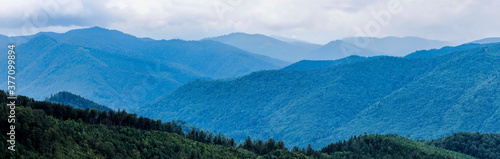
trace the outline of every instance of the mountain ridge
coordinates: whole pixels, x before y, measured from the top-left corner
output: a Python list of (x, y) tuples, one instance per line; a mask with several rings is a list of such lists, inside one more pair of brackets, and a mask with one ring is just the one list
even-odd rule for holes
[(295, 42), (288, 42), (280, 40), (260, 34), (249, 34), (239, 32), (226, 35), (202, 39), (205, 40), (209, 40), (221, 42), (230, 45), (237, 47), (243, 50), (246, 50), (253, 53), (258, 54), (264, 55), (275, 58), (293, 62), (304, 58), (303, 56), (308, 52), (316, 48), (320, 48), (320, 45), (302, 42), (297, 43)]
[(342, 40), (335, 40), (326, 44), (319, 48), (308, 53), (308, 58), (311, 60), (337, 60), (346, 57), (354, 55), (363, 56), (367, 57), (380, 55), (383, 54), (383, 53), (372, 50), (368, 48), (358, 47)]
[(470, 42), (471, 43), (486, 44), (495, 43), (499, 43), (500, 41), (500, 37), (487, 37), (489, 38), (485, 38), (477, 40)]
[(411, 36), (401, 37), (391, 36), (381, 38), (369, 37), (348, 37), (341, 39), (344, 41), (354, 45), (358, 47), (370, 49), (375, 51), (385, 53), (380, 55), (399, 56), (405, 56), (413, 52), (420, 50), (435, 49), (440, 48), (446, 46), (453, 45), (453, 43), (445, 41), (436, 40), (432, 40), (419, 37)]
[[(318, 146), (325, 146), (324, 141), (345, 138), (345, 134), (356, 133), (389, 133), (408, 134), (421, 139), (439, 137), (457, 131), (486, 131), (499, 132), (498, 128), (491, 127), (500, 120), (494, 112), (482, 113), (491, 108), (496, 111), (495, 104), (499, 101), (495, 92), (496, 84), (500, 82), (497, 78), (500, 66), (495, 67), (500, 49), (500, 44), (455, 51), (431, 58), (380, 57), (359, 62), (336, 65), (332, 67), (301, 71), (291, 70), (260, 71), (231, 80), (195, 81), (186, 84), (148, 104), (141, 106), (146, 115), (163, 119), (178, 118), (204, 128), (226, 133), (236, 138), (243, 138), (239, 134), (243, 132), (259, 138), (275, 138), (289, 144), (303, 146), (306, 142)], [(453, 118), (459, 116), (464, 109), (471, 121)], [(468, 127), (485, 119), (484, 127)], [(480, 108), (472, 111), (467, 102)], [(469, 97), (471, 96), (486, 102), (481, 104)], [(443, 104), (442, 108), (434, 110), (439, 104)], [(146, 112), (163, 112), (157, 115)], [(443, 119), (450, 122), (441, 121), (440, 116), (447, 117)], [(418, 132), (417, 128), (426, 128)]]
[[(31, 96), (36, 99), (41, 100), (50, 95), (62, 91), (69, 91), (102, 104), (106, 103), (113, 109), (120, 109), (134, 110), (139, 103), (155, 99), (160, 96), (189, 81), (197, 79), (205, 79), (230, 78), (243, 75), (254, 71), (272, 69), (278, 69), (286, 65), (286, 62), (259, 55), (252, 54), (232, 46), (217, 42), (209, 41), (194, 41), (174, 40), (146, 41), (121, 32), (97, 27), (74, 30), (65, 33), (40, 33), (34, 36), (27, 42), (17, 46), (15, 51), (19, 54), (16, 64), (19, 77), (18, 84), (19, 88), (18, 93)], [(2, 57), (2, 64), (7, 65), (6, 59)], [(0, 80), (0, 83), (6, 83), (6, 80)], [(6, 69), (1, 71), (6, 74)]]

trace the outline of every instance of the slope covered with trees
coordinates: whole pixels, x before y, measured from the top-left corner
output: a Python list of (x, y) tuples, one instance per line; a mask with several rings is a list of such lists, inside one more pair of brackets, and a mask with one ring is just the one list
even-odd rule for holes
[(457, 51), (470, 49), (475, 48), (482, 46), (488, 46), (485, 44), (479, 44), (473, 43), (469, 43), (467, 44), (463, 44), (458, 46), (452, 47), (448, 46), (438, 49), (422, 50), (416, 51), (410, 54), (405, 56), (407, 58), (431, 58), (447, 54), (453, 52)]
[(431, 58), (411, 58), (381, 57), (360, 62), (337, 65), (333, 67), (301, 71), (289, 70), (262, 71), (234, 79), (226, 80), (200, 80), (188, 83), (150, 103), (142, 106), (143, 115), (165, 120), (180, 119), (203, 128), (223, 133), (238, 139), (244, 139), (249, 135), (257, 139), (273, 138), (277, 140), (282, 140), (289, 145), (304, 147), (311, 143), (314, 148), (326, 146), (328, 142), (347, 138), (352, 134), (374, 133), (379, 134), (389, 134), (394, 133), (408, 135), (417, 139), (428, 139), (441, 137), (459, 131), (499, 132), (500, 114), (500, 97), (498, 88), (500, 69), (500, 45), (496, 44), (460, 50)]
[[(405, 137), (402, 137), (395, 134), (383, 135), (372, 134), (370, 135), (361, 135), (357, 137), (355, 136), (346, 141), (340, 141), (336, 143), (333, 143), (321, 149), (321, 152), (337, 158), (474, 158), (469, 156), (451, 151), (440, 149), (430, 146), (424, 144)], [(320, 156), (318, 153), (316, 156)]]
[[(162, 131), (152, 130), (143, 130), (127, 127), (111, 127), (103, 125), (91, 125), (80, 121), (55, 119), (45, 115), (42, 110), (23, 107), (18, 107), (19, 117), (19, 124), (24, 128), (19, 131), (22, 135), (18, 135), (19, 139), (15, 152), (11, 152), (5, 149), (2, 149), (3, 156), (16, 156), (16, 158), (187, 158), (191, 157), (196, 158), (227, 158), (231, 157), (242, 158), (251, 158), (255, 155), (249, 152), (242, 151), (232, 147), (209, 144), (204, 144), (187, 139), (177, 134)], [(8, 139), (2, 134), (0, 138), (5, 141)], [(6, 147), (2, 141), (2, 147)]]
[[(256, 154), (236, 148), (231, 139), (219, 134), (213, 138), (203, 137), (203, 132), (196, 132), (196, 138), (184, 134), (181, 127), (172, 122), (163, 122), (142, 117), (122, 111), (100, 111), (96, 109), (78, 109), (65, 105), (47, 102), (40, 102), (24, 96), (18, 96), (18, 105), (16, 109), (16, 152), (5, 149), (0, 150), (3, 157), (11, 156), (17, 158), (143, 158), (227, 158), (231, 157), (242, 158), (255, 158)], [(1, 128), (8, 127), (6, 110), (0, 114), (0, 124)], [(1, 129), (1, 139), (7, 141), (7, 129)], [(1, 99), (6, 99), (6, 93), (1, 90), (0, 95)], [(1, 142), (1, 147), (7, 147), (6, 142)], [(0, 100), (1, 104), (6, 105), (5, 100)]]
[(94, 108), (98, 110), (104, 111), (108, 111), (113, 110), (105, 106), (101, 105), (89, 100), (82, 97), (66, 91), (63, 91), (52, 95), (45, 100), (45, 101), (67, 105), (70, 105), (76, 108), (85, 109), (87, 108), (92, 109)]
[(500, 159), (500, 134), (486, 133), (477, 133), (463, 132), (459, 132), (445, 137), (428, 141), (423, 141), (430, 145), (457, 152), (470, 155), (482, 159)]
[[(416, 141), (396, 136), (368, 135), (357, 137), (325, 147), (320, 151), (314, 150), (309, 144), (308, 149), (295, 147), (289, 151), (285, 146), (283, 141), (277, 141), (271, 138), (266, 141), (246, 139), (244, 143), (238, 146), (233, 139), (219, 134), (215, 136), (194, 129), (185, 134), (179, 126), (172, 122), (163, 122), (142, 117), (122, 111), (102, 111), (95, 109), (77, 109), (70, 106), (48, 102), (40, 102), (24, 96), (18, 96), (16, 111), (16, 151), (10, 151), (6, 149), (0, 149), (1, 158), (135, 158), (296, 158), (300, 159), (315, 158), (348, 158), (394, 156), (405, 158), (470, 158), (469, 156), (423, 144), (415, 145)], [(0, 127), (7, 127), (7, 111), (0, 111)], [(0, 104), (6, 105), (6, 93), (0, 90)], [(0, 139), (6, 141), (8, 129), (0, 129)], [(7, 147), (8, 142), (0, 142), (0, 147)]]
[(417, 79), (408, 83), (403, 87), (393, 92), (356, 115), (355, 119), (344, 126), (334, 131), (335, 134), (350, 133), (355, 132), (360, 133), (365, 132), (386, 134), (387, 133), (410, 134), (412, 138), (423, 139), (439, 138), (452, 133), (461, 131), (484, 132), (500, 132), (500, 92), (499, 87), (500, 79), (500, 45), (483, 46), (471, 49), (458, 51), (427, 60), (435, 66)]

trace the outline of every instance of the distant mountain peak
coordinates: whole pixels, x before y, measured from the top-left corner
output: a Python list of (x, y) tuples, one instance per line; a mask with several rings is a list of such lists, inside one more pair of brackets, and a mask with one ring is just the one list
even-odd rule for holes
[(292, 38), (282, 36), (272, 35), (274, 36), (269, 36), (276, 39), (282, 41), (290, 43), (304, 43), (308, 44), (307, 43), (311, 44), (310, 42), (298, 39)]
[(109, 29), (96, 26), (94, 26), (94, 27), (78, 29), (71, 30), (63, 34), (80, 34), (94, 36), (100, 35), (113, 36), (125, 36), (131, 38), (136, 38), (135, 36), (116, 30)]
[(234, 32), (226, 35), (222, 35), (222, 36), (233, 35), (253, 35), (255, 34), (251, 34), (242, 32)]
[(208, 38), (202, 40), (209, 40), (216, 41), (233, 46), (246, 51), (256, 54), (264, 55), (286, 61), (293, 62), (305, 59), (304, 56), (309, 52), (322, 46), (314, 44), (306, 43), (293, 43), (287, 42), (280, 40), (261, 34), (251, 34), (236, 32), (231, 34)]
[(92, 27), (86, 28), (74, 29), (67, 32), (83, 31), (110, 31), (110, 29), (108, 29), (101, 27), (96, 26)]
[(314, 60), (335, 60), (343, 58), (348, 56), (355, 55), (363, 56), (368, 57), (379, 55), (380, 53), (370, 49), (369, 48), (359, 47), (352, 44), (344, 41), (342, 40), (335, 40), (326, 44), (322, 47), (318, 49), (311, 51), (309, 57)]
[(332, 41), (328, 42), (330, 43), (325, 44), (325, 46), (330, 45), (339, 45), (343, 43), (345, 43), (345, 41), (339, 40), (334, 40)]
[(101, 29), (102, 31), (102, 29), (106, 30), (110, 30), (102, 27), (96, 26), (92, 26), (94, 27), (90, 27), (87, 29)]
[(48, 35), (44, 34), (41, 34), (29, 40), (28, 43), (30, 43), (29, 45), (35, 44), (48, 45), (50, 42), (50, 44), (57, 43), (58, 41), (52, 37)]
[(271, 39), (273, 40), (277, 40), (262, 34), (252, 34), (241, 32), (234, 32), (229, 34), (210, 38), (206, 38), (207, 40), (211, 40), (221, 38), (249, 38), (247, 37), (254, 38), (265, 38), (267, 40)]
[(83, 30), (92, 31), (115, 31), (119, 32), (121, 31), (113, 30), (97, 26), (92, 26), (94, 27), (84, 28), (72, 30), (71, 31)]

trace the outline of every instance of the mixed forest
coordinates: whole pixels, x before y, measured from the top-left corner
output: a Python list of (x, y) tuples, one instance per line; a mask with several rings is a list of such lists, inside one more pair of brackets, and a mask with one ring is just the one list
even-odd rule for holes
[[(283, 141), (277, 141), (271, 138), (265, 141), (261, 140), (253, 140), (249, 137), (239, 145), (234, 139), (220, 134), (215, 135), (194, 129), (184, 132), (181, 127), (173, 122), (165, 122), (138, 116), (123, 110), (116, 111), (112, 110), (106, 111), (87, 108), (83, 109), (61, 104), (44, 101), (37, 101), (31, 98), (23, 96), (18, 96), (18, 104), (16, 108), (16, 151), (11, 151), (5, 148), (0, 150), (3, 158), (475, 158), (498, 158), (498, 144), (500, 140), (500, 134), (459, 133), (435, 140), (415, 140), (395, 134), (380, 135), (376, 134), (364, 134), (330, 144), (322, 149), (314, 149), (310, 146), (302, 148), (296, 147), (288, 148)], [(8, 112), (3, 110), (0, 116), (0, 128), (8, 127), (7, 118)], [(5, 105), (7, 95), (4, 91), (0, 91), (0, 104)], [(0, 139), (7, 141), (7, 129), (1, 129)], [(0, 142), (0, 147), (8, 147), (7, 142)]]

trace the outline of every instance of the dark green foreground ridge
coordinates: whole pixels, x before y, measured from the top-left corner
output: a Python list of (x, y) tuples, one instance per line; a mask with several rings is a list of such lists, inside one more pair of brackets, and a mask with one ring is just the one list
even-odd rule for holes
[[(373, 134), (369, 135), (353, 136), (349, 140), (333, 143), (320, 150), (313, 150), (310, 145), (307, 149), (295, 147), (291, 150), (287, 149), (281, 141), (277, 142), (272, 139), (265, 141), (253, 141), (249, 138), (242, 145), (236, 146), (233, 139), (222, 136), (207, 136), (202, 132), (190, 132), (186, 135), (178, 126), (171, 122), (163, 123), (159, 120), (153, 120), (141, 117), (121, 111), (100, 111), (96, 109), (76, 109), (70, 106), (47, 102), (36, 101), (25, 96), (18, 96), (18, 101), (20, 105), (16, 107), (16, 151), (7, 150), (8, 143), (0, 141), (0, 153), (1, 158), (131, 158), (451, 158), (474, 158), (467, 155), (439, 148), (414, 140), (396, 135), (379, 135)], [(6, 136), (8, 124), (6, 110), (0, 114), (1, 140), (6, 141)], [(6, 93), (0, 90), (0, 104), (5, 105)]]

